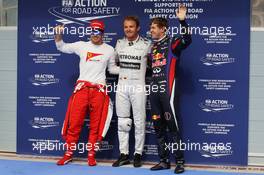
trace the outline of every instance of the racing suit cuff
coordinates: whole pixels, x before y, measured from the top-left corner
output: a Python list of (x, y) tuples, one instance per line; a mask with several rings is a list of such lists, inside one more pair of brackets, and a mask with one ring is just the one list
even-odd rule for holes
[(180, 24), (183, 26), (188, 26), (188, 23), (187, 25), (186, 20), (179, 20)]

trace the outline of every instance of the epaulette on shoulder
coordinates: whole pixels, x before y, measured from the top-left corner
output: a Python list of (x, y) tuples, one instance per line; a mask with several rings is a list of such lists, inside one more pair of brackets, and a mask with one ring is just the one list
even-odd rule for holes
[(150, 40), (145, 37), (142, 37), (143, 40), (149, 42)]
[(149, 45), (148, 44), (152, 42), (148, 39), (144, 37), (141, 37), (141, 39), (144, 43), (145, 44)]

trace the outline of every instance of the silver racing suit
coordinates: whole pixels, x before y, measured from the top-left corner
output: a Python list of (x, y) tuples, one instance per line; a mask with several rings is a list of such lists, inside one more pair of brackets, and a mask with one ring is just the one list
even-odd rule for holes
[(145, 136), (146, 105), (145, 82), (145, 78), (147, 62), (147, 56), (150, 51), (151, 45), (150, 41), (139, 36), (135, 41), (129, 41), (125, 38), (117, 40), (116, 49), (117, 56), (119, 61), (120, 70), (119, 71), (119, 77), (116, 95), (116, 110), (118, 118), (118, 129), (119, 147), (120, 153), (127, 154), (129, 153), (129, 132), (132, 126), (132, 121), (130, 117), (130, 110), (132, 104), (133, 118), (135, 129), (135, 153), (142, 154), (143, 148), (144, 148)]

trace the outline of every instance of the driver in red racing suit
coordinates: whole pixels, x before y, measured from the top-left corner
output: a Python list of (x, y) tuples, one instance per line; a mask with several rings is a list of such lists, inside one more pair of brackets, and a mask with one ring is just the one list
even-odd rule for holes
[(89, 112), (90, 120), (89, 137), (89, 141), (85, 148), (88, 148), (88, 166), (95, 166), (96, 164), (95, 156), (96, 152), (99, 148), (99, 144), (105, 135), (108, 129), (112, 115), (112, 107), (110, 99), (106, 92), (105, 87), (106, 83), (105, 81), (106, 77), (105, 73), (106, 67), (108, 67), (108, 71), (113, 74), (118, 74), (120, 68), (115, 65), (115, 55), (114, 48), (107, 44), (103, 43), (104, 22), (97, 20), (91, 22), (92, 33), (91, 36), (91, 41), (85, 42), (81, 41), (73, 43), (65, 43), (63, 42), (61, 33), (63, 32), (64, 26), (57, 26), (55, 29), (56, 33), (55, 38), (56, 46), (59, 51), (70, 54), (73, 53), (77, 54), (80, 58), (79, 69), (80, 67), (80, 74), (73, 93), (69, 100), (67, 111), (62, 130), (62, 135), (66, 142), (66, 151), (64, 155), (57, 163), (57, 165), (64, 165), (71, 161), (72, 161), (73, 153), (78, 147), (76, 145), (79, 139), (79, 137), (84, 121), (87, 112)]

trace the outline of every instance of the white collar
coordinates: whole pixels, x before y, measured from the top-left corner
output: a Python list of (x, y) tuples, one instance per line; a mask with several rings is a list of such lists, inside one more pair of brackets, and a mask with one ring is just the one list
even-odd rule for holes
[(139, 39), (141, 37), (138, 35), (136, 39), (132, 41), (129, 41), (126, 37), (127, 42), (129, 45), (130, 46), (134, 45)]

